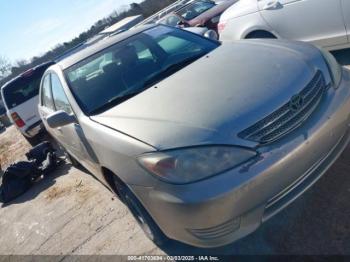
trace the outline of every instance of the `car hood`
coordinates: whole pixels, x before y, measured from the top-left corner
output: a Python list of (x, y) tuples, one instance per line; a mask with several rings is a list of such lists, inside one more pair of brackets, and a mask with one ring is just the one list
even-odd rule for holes
[(254, 146), (254, 142), (242, 140), (236, 135), (241, 131), (274, 111), (287, 102), (310, 82), (317, 70), (327, 71), (326, 66), (318, 50), (306, 44), (291, 43), (277, 40), (243, 40), (222, 45), (210, 53), (136, 96), (103, 113), (90, 117), (94, 121), (138, 139), (159, 149), (165, 149), (195, 145), (212, 144), (228, 144)]

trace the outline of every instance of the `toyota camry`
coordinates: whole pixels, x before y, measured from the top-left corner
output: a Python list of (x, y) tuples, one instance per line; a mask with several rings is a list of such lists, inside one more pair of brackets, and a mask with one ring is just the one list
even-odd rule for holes
[(149, 238), (159, 244), (170, 238), (199, 247), (214, 247), (226, 244), (246, 236), (293, 201), (321, 177), (349, 143), (350, 91), (350, 72), (339, 65), (330, 53), (305, 43), (276, 40), (245, 40), (234, 42), (220, 43), (183, 30), (162, 25), (149, 25), (108, 37), (69, 56), (47, 69), (41, 81), (39, 112), (48, 131), (66, 151), (73, 163), (80, 163), (120, 197), (128, 207)]

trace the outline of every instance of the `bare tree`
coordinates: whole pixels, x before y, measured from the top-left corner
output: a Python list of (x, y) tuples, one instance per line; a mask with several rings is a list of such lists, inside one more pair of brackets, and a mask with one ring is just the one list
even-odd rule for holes
[(16, 61), (16, 66), (18, 67), (22, 67), (28, 64), (28, 61), (24, 59), (21, 59)]
[(130, 4), (130, 9), (134, 12), (138, 14), (142, 14), (143, 12), (143, 10), (141, 6), (139, 6), (141, 5), (137, 3), (134, 3)]
[(10, 73), (11, 65), (11, 64), (7, 58), (3, 56), (0, 56), (0, 79), (5, 77)]

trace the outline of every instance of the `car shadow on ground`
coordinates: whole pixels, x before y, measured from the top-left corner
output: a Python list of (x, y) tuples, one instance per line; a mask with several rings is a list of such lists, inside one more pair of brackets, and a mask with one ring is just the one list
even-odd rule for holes
[(6, 203), (2, 204), (1, 208), (3, 208), (14, 204), (18, 204), (26, 202), (36, 198), (38, 195), (54, 185), (56, 181), (55, 181), (57, 178), (68, 174), (70, 169), (71, 169), (71, 165), (63, 163), (53, 172), (51, 173), (50, 174), (38, 179), (28, 191), (27, 191), (22, 195), (13, 200), (8, 203)]

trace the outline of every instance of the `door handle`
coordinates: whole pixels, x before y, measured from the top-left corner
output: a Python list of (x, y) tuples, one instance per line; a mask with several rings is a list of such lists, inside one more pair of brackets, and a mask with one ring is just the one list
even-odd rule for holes
[(62, 129), (63, 128), (59, 127), (57, 129), (60, 133), (64, 133), (62, 131)]
[(277, 0), (272, 0), (268, 2), (263, 8), (265, 10), (272, 10), (278, 8), (280, 6), (280, 2)]

